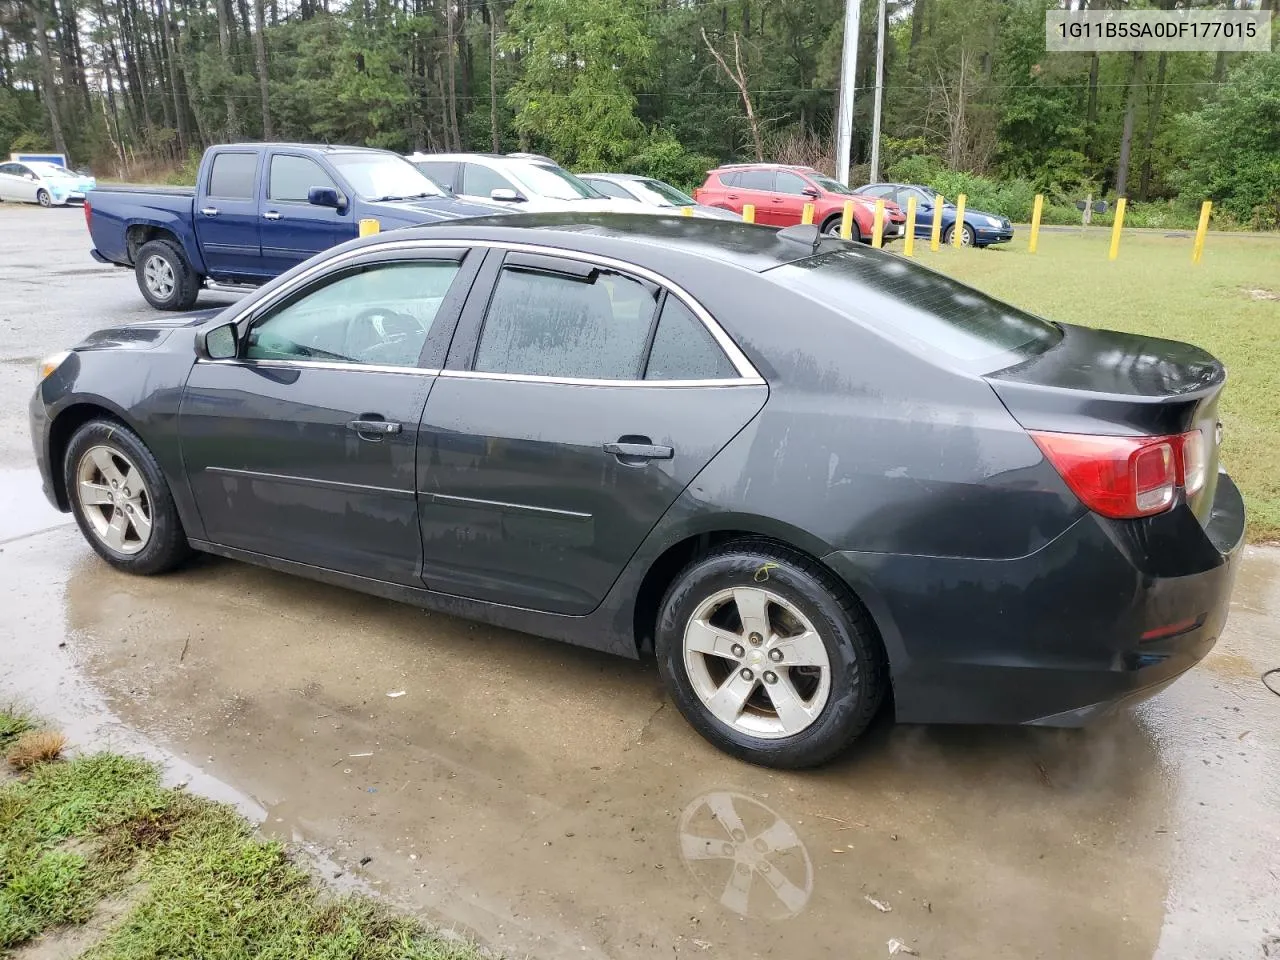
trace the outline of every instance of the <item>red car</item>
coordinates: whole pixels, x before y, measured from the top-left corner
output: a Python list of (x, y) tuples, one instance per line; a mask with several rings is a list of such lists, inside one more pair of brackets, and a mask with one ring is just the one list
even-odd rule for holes
[[(857, 194), (850, 188), (810, 167), (779, 164), (754, 163), (725, 165), (709, 172), (705, 183), (693, 193), (699, 203), (741, 213), (745, 204), (755, 205), (755, 222), (775, 226), (790, 226), (801, 222), (804, 204), (813, 203), (815, 207), (814, 223), (825, 233), (838, 234), (845, 202), (854, 201), (854, 239), (869, 243), (873, 232), (875, 198)], [(887, 241), (903, 236), (905, 217), (897, 203), (886, 200), (883, 239)]]

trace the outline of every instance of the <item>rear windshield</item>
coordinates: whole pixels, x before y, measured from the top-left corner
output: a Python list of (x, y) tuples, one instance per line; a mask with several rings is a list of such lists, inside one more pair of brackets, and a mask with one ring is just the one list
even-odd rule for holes
[(1024, 312), (933, 271), (901, 259), (856, 249), (828, 252), (774, 268), (768, 273), (783, 285), (830, 306), (895, 341), (921, 352), (939, 351), (974, 372), (991, 372), (1041, 352), (1061, 339), (1060, 329), (1050, 322)]

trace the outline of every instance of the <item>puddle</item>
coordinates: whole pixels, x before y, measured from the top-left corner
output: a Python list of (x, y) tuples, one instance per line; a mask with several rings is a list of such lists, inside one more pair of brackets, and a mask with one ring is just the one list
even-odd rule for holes
[(42, 492), (39, 471), (34, 467), (24, 469), (0, 468), (0, 546), (11, 540), (56, 527), (75, 523), (70, 515), (62, 513), (49, 504)]
[[(667, 706), (653, 667), (482, 626), (226, 561), (203, 559), (166, 578), (127, 578), (97, 561), (72, 528), (11, 542), (0, 555), (0, 578), (12, 585), (0, 627), (0, 698), (22, 695), (59, 720), (77, 742), (162, 750), (175, 773), (203, 792), (226, 790), (271, 835), (307, 842), (405, 907), (517, 956), (642, 958), (680, 956), (808, 958), (884, 956), (888, 939), (900, 938), (928, 958), (1257, 956), (1263, 936), (1280, 929), (1280, 804), (1276, 698), (1201, 668), (1140, 709), (1081, 732), (1031, 729), (898, 727), (881, 720), (846, 758), (819, 771), (783, 773), (746, 766), (713, 751)], [(1217, 657), (1225, 664), (1275, 659), (1280, 568), (1275, 552), (1252, 550), (1241, 574), (1257, 572), (1258, 590), (1243, 596)]]

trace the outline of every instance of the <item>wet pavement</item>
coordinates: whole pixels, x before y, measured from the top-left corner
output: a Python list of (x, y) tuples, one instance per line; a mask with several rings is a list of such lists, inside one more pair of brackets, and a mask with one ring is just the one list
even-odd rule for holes
[[(1250, 548), (1243, 558), (1226, 635), (1203, 664), (1152, 700), (1083, 731), (895, 726), (883, 718), (845, 758), (817, 772), (782, 773), (745, 766), (714, 751), (693, 732), (664, 697), (654, 668), (209, 557), (162, 579), (128, 578), (99, 562), (67, 518), (48, 510), (39, 493), (21, 414), (31, 382), (28, 364), (22, 376), (0, 376), (0, 411), (23, 432), (0, 440), (0, 702), (23, 698), (82, 742), (150, 750), (193, 787), (238, 802), (269, 834), (310, 843), (399, 903), (519, 957), (875, 958), (897, 937), (927, 958), (1256, 958), (1280, 956), (1280, 702), (1256, 678), (1280, 660), (1280, 549)], [(50, 351), (138, 308), (131, 276), (87, 276), (78, 299), (61, 292), (33, 305), (51, 319), (16, 336), (0, 322), (0, 373), (37, 347)], [(0, 318), (14, 315), (7, 253), (9, 224), (36, 216), (0, 208)], [(84, 241), (68, 228), (62, 255), (73, 262)]]

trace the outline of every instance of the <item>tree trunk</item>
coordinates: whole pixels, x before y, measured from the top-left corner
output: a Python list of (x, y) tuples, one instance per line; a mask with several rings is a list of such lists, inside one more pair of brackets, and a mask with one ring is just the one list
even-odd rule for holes
[(36, 37), (39, 51), (41, 78), (41, 95), (50, 119), (51, 131), (56, 151), (64, 155), (68, 154), (58, 109), (56, 84), (48, 37), (48, 25), (43, 0), (32, 0), (30, 7), (34, 16)]
[(92, 109), (82, 48), (77, 27), (76, 14), (73, 0), (61, 0), (60, 5), (62, 43), (64, 51), (63, 60), (72, 68), (66, 78), (76, 89), (86, 113), (90, 113)]
[(225, 126), (227, 139), (235, 141), (240, 137), (239, 119), (231, 79), (234, 74), (231, 57), (230, 13), (227, 8), (230, 0), (215, 0), (217, 15), (222, 65), (225, 72), (223, 83), (226, 120)]
[(1155, 93), (1147, 121), (1143, 147), (1143, 159), (1138, 198), (1144, 201), (1148, 200), (1153, 168), (1152, 157), (1153, 144), (1161, 114), (1168, 55), (1168, 51), (1161, 51), (1158, 57)]
[(456, 76), (455, 21), (454, 0), (445, 0), (447, 40), (447, 77), (448, 81), (447, 98), (447, 114), (446, 118), (453, 144), (452, 149), (460, 152), (462, 148), (459, 129), (457, 109)]
[(1142, 51), (1133, 51), (1131, 73), (1128, 88), (1127, 104), (1124, 117), (1115, 185), (1115, 192), (1117, 197), (1127, 196), (1128, 177), (1133, 133), (1135, 122), (1142, 65)]
[(274, 139), (274, 134), (269, 101), (269, 81), (265, 39), (266, 0), (254, 0), (254, 9), (256, 21), (254, 35), (255, 54), (259, 79), (262, 117), (263, 139), (269, 141)]
[(912, 10), (911, 29), (907, 57), (907, 66), (911, 65), (921, 38), (924, 24), (928, 9), (928, 0), (915, 0)]
[(179, 152), (181, 157), (185, 157), (190, 145), (189, 130), (186, 121), (186, 113), (181, 92), (176, 52), (169, 10), (165, 4), (165, 0), (157, 0), (157, 10), (161, 27), (162, 50), (167, 63)]
[(496, 43), (497, 29), (497, 19), (496, 10), (490, 6), (490, 30), (489, 91), (491, 116), (490, 125), (492, 152), (500, 153), (500, 146), (496, 75), (497, 71)]

